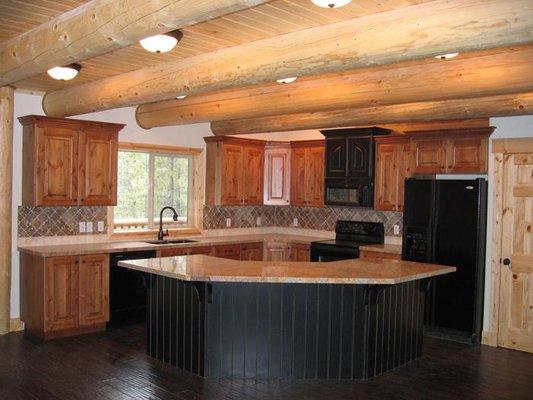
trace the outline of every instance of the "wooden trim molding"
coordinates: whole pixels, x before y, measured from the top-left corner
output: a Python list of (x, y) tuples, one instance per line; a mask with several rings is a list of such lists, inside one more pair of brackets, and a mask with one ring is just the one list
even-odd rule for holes
[(199, 148), (185, 147), (165, 145), (153, 144), (142, 143), (126, 142), (119, 142), (119, 150), (143, 151), (155, 153), (174, 154), (182, 154), (193, 155), (202, 153), (203, 149)]
[(533, 136), (531, 137), (522, 138), (500, 139), (492, 139), (492, 153), (503, 153), (507, 154), (522, 153), (529, 153), (533, 152)]

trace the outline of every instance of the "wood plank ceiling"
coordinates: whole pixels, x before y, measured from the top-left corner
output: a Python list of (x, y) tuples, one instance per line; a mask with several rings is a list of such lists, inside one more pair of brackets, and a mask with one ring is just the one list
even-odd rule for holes
[[(158, 55), (145, 51), (138, 44), (82, 62), (83, 68), (76, 80), (67, 82), (55, 81), (44, 74), (19, 82), (15, 86), (19, 89), (46, 92), (80, 84), (158, 64), (163, 62), (186, 58), (197, 55), (282, 34), (371, 14), (395, 9), (425, 2), (430, 0), (356, 0), (344, 7), (332, 10), (320, 8), (313, 5), (310, 0), (274, 0), (265, 4), (183, 29), (184, 37), (176, 48), (168, 53)], [(1, 0), (0, 5), (0, 42), (14, 37), (48, 20), (87, 2), (87, 0), (35, 0), (30, 2), (23, 0)]]

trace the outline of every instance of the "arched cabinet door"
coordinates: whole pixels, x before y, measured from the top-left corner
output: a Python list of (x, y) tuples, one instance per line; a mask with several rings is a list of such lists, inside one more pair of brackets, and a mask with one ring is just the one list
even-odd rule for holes
[(331, 177), (345, 177), (347, 173), (347, 143), (345, 137), (340, 139), (331, 139), (327, 140), (326, 145), (326, 176)]
[(367, 137), (365, 138), (352, 138), (347, 138), (347, 176), (350, 177), (366, 177), (364, 178), (372, 177), (373, 173), (372, 165), (373, 149), (373, 141)]

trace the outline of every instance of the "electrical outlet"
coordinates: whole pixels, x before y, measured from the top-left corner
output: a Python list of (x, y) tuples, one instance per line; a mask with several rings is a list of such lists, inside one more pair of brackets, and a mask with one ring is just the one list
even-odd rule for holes
[(88, 221), (90, 222), (86, 222), (86, 232), (91, 233), (93, 232), (93, 225), (92, 221)]
[(257, 217), (256, 220), (256, 226), (261, 226), (262, 223), (261, 218), (262, 217)]
[(399, 235), (400, 233), (400, 226), (398, 225), (393, 225), (394, 236), (395, 235)]
[(105, 228), (104, 221), (98, 221), (97, 224), (97, 228), (98, 232), (104, 232)]
[(297, 227), (299, 222), (298, 223), (298, 218), (294, 218), (293, 221), (293, 226)]
[(226, 218), (226, 227), (229, 228), (231, 227), (231, 218)]
[(79, 232), (81, 233), (85, 233), (86, 231), (86, 223), (84, 222), (79, 222)]

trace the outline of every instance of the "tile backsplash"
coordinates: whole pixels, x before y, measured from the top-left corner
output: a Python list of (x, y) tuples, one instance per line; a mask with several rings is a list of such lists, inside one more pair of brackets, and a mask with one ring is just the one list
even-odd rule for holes
[(393, 225), (399, 225), (401, 235), (403, 212), (377, 211), (367, 208), (345, 207), (329, 206), (321, 208), (313, 207), (278, 206), (204, 206), (203, 229), (226, 229), (226, 219), (231, 218), (231, 228), (245, 228), (256, 227), (257, 217), (261, 217), (261, 226), (292, 227), (294, 218), (298, 218), (298, 228), (333, 231), (337, 220), (341, 219), (380, 222), (384, 222), (385, 234), (389, 236), (393, 236)]
[(18, 237), (25, 237), (52, 236), (64, 236), (79, 235), (79, 222), (92, 222), (94, 233), (95, 233), (98, 221), (103, 221), (107, 230), (107, 207), (103, 206), (95, 206), (91, 207), (85, 206), (79, 207), (75, 206), (69, 207), (43, 207), (19, 206), (18, 211)]

